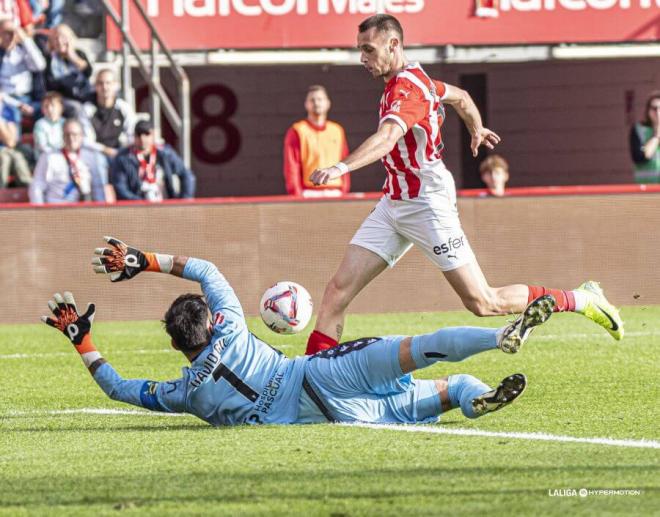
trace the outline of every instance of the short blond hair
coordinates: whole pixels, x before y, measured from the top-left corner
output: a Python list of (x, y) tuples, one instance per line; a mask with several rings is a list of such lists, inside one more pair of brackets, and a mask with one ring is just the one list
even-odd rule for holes
[(67, 36), (70, 41), (72, 46), (75, 48), (77, 43), (77, 36), (71, 27), (67, 24), (61, 23), (56, 26), (52, 29), (48, 37), (47, 49), (50, 51), (54, 50), (53, 42), (57, 34), (61, 33)]
[(509, 171), (509, 164), (502, 156), (495, 154), (489, 156), (481, 162), (479, 167), (479, 171), (482, 176), (492, 171), (497, 168), (502, 168), (508, 175)]

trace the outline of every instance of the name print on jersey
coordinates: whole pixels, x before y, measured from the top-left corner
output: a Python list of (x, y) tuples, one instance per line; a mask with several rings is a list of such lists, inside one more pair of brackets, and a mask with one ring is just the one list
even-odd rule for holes
[(194, 379), (191, 381), (190, 385), (193, 389), (199, 387), (211, 374), (219, 362), (221, 357), (221, 353), (225, 346), (224, 339), (218, 339), (213, 345), (213, 349), (204, 360), (202, 369), (196, 372)]
[[(267, 414), (270, 410), (273, 402), (274, 402), (281, 387), (281, 382), (284, 376), (284, 373), (277, 373), (271, 377), (263, 390), (254, 409), (256, 411), (263, 414)], [(253, 414), (248, 420), (252, 418)]]

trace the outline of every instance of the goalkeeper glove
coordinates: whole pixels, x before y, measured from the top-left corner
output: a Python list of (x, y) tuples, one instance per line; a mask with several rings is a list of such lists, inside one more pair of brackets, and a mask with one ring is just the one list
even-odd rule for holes
[(88, 367), (95, 361), (101, 358), (100, 354), (96, 349), (91, 339), (91, 327), (95, 312), (95, 304), (89, 303), (85, 314), (79, 315), (73, 295), (69, 292), (64, 292), (63, 296), (57, 292), (54, 296), (53, 300), (49, 300), (48, 305), (54, 317), (41, 316), (41, 320), (47, 324), (61, 331), (72, 343), (82, 358), (84, 363)]
[(104, 238), (112, 248), (96, 248), (94, 253), (99, 256), (94, 258), (92, 262), (94, 271), (101, 274), (108, 274), (112, 283), (133, 278), (142, 271), (148, 271), (170, 273), (173, 265), (173, 256), (142, 252), (136, 248), (130, 247), (121, 241), (112, 237), (106, 236)]

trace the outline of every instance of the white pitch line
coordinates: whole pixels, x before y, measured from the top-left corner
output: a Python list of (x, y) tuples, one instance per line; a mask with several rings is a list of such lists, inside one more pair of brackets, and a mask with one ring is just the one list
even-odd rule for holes
[[(341, 423), (340, 426), (404, 432), (412, 432), (461, 436), (471, 436), (493, 438), (502, 438), (520, 440), (578, 443), (635, 448), (660, 449), (660, 442), (652, 440), (617, 439), (596, 437), (592, 438), (577, 437), (562, 435), (556, 435), (544, 433), (527, 433), (501, 432), (456, 428), (452, 429), (436, 426), (381, 424), (355, 423)], [(10, 411), (4, 414), (0, 414), (0, 418), (12, 417), (48, 415), (71, 415), (80, 414), (107, 415), (153, 416), (164, 417), (184, 417), (193, 415), (181, 413), (171, 413), (151, 412), (129, 409), (79, 408), (76, 409), (16, 411)]]
[(660, 449), (660, 442), (652, 440), (615, 439), (594, 437), (588, 438), (542, 433), (530, 433), (500, 432), (458, 428), (452, 429), (437, 426), (431, 427), (416, 425), (403, 425), (356, 423), (341, 424), (345, 426), (394, 431), (452, 435), (461, 436), (470, 436), (524, 440), (578, 443), (638, 448)]

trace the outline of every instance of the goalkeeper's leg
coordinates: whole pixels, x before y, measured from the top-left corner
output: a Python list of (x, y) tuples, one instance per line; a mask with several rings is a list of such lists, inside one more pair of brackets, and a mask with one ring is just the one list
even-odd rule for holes
[(493, 389), (475, 377), (467, 374), (452, 375), (435, 381), (440, 398), (443, 413), (455, 408), (460, 408), (464, 416), (473, 419), (494, 411), (501, 409), (515, 400), (523, 393), (526, 387), (526, 377), (522, 374), (518, 373), (509, 376), (502, 380), (497, 388)]

